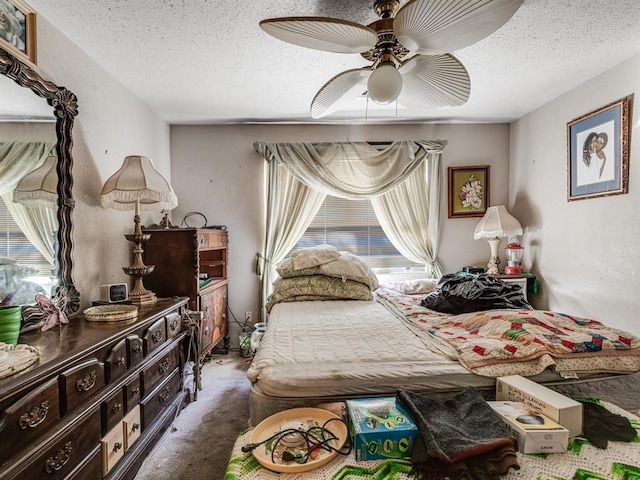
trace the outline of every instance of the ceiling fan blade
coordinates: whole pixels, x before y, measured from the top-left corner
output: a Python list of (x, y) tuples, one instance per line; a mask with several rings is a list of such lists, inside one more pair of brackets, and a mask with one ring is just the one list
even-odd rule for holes
[(322, 118), (336, 111), (365, 92), (367, 88), (367, 82), (372, 70), (368, 67), (363, 68), (348, 70), (337, 75), (323, 85), (314, 98), (311, 104), (311, 114), (312, 118)]
[(267, 33), (280, 40), (304, 47), (325, 51), (340, 53), (359, 53), (367, 51), (374, 47), (378, 40), (376, 32), (372, 29), (354, 22), (337, 19), (321, 17), (286, 17), (261, 20), (260, 27)]
[(459, 106), (467, 102), (470, 94), (470, 78), (464, 66), (452, 54), (429, 56), (417, 55), (406, 61), (399, 69), (403, 79), (403, 87), (397, 102), (408, 107), (419, 105), (429, 107)]
[(430, 55), (446, 53), (461, 49), (484, 38), (497, 30), (509, 20), (522, 4), (524, 0), (411, 0), (399, 10), (394, 19), (393, 28), (399, 42), (412, 52)]

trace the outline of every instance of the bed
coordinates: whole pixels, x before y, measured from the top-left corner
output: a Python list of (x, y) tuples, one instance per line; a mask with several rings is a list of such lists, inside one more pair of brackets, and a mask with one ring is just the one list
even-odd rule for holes
[[(251, 383), (250, 401), (251, 423), (255, 425), (268, 416), (285, 409), (360, 397), (394, 395), (397, 389), (407, 389), (441, 398), (473, 385), (488, 399), (493, 398), (496, 376), (520, 374), (565, 394), (579, 397), (592, 396), (614, 403), (629, 411), (640, 410), (640, 338), (596, 322), (538, 310), (494, 309), (486, 311), (451, 314), (431, 310), (420, 305), (428, 290), (437, 291), (437, 281), (430, 279), (381, 285), (363, 262), (346, 254), (348, 262), (357, 262), (358, 269), (321, 264), (295, 269), (291, 259), (280, 265), (274, 291), (270, 298), (268, 326), (247, 373)], [(553, 332), (552, 341), (543, 346), (539, 338), (540, 329)], [(576, 337), (566, 337), (574, 329)]]

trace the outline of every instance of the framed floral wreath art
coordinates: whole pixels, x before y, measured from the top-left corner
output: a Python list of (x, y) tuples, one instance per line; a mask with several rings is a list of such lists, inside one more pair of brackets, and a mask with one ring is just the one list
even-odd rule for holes
[(490, 165), (482, 166), (448, 167), (448, 218), (482, 217), (487, 209), (489, 202), (490, 180)]

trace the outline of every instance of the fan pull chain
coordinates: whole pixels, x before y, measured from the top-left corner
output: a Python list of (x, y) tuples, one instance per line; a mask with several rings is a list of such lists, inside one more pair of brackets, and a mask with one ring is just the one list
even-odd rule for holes
[(369, 100), (369, 95), (367, 94), (365, 106), (365, 123), (364, 130), (365, 130), (364, 134), (364, 138), (365, 144), (369, 144), (369, 139), (368, 137), (369, 133), (368, 125), (369, 127), (368, 120), (368, 112), (369, 104), (370, 98)]

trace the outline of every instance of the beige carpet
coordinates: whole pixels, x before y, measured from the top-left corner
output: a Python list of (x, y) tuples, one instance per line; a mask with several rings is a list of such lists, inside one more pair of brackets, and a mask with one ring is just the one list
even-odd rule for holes
[(198, 399), (187, 406), (174, 421), (173, 428), (168, 428), (143, 464), (135, 480), (223, 480), (226, 467), (238, 434), (248, 426), (249, 418), (248, 398), (250, 383), (245, 374), (250, 361), (240, 356), (238, 352), (231, 352), (227, 355), (215, 353), (211, 360), (204, 364), (202, 371), (202, 390), (198, 392)]

